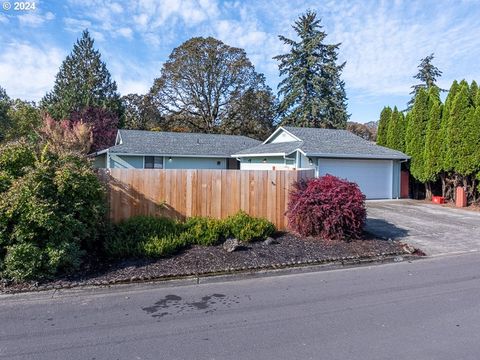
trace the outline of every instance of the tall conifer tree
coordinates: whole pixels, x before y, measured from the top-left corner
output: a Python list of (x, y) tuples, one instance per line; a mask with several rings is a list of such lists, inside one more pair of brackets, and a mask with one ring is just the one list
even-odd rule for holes
[(307, 127), (345, 128), (348, 119), (345, 88), (345, 84), (341, 79), (341, 73), (346, 63), (337, 64), (340, 44), (325, 44), (326, 35), (315, 12), (309, 11), (294, 22), (293, 28), (299, 37), (299, 41), (295, 41), (279, 35), (280, 40), (290, 47), (290, 53), (279, 55), (274, 57), (279, 63), (280, 76), (285, 78), (280, 82), (278, 94), (280, 99), (279, 110), (283, 124)]
[(436, 83), (438, 78), (441, 77), (442, 73), (437, 67), (432, 64), (434, 57), (433, 53), (428, 56), (422, 59), (418, 67), (418, 73), (413, 77), (421, 81), (421, 83), (412, 86), (412, 90), (410, 94), (413, 95), (411, 99), (407, 104), (409, 111), (414, 104), (417, 94), (420, 89), (429, 89), (432, 87), (438, 87)]
[(418, 92), (411, 114), (411, 117), (406, 130), (405, 148), (408, 155), (411, 156), (410, 171), (411, 175), (417, 180), (421, 182), (425, 182), (424, 175), (424, 169), (425, 161), (424, 163), (425, 142), (426, 130), (430, 112), (429, 105), (429, 97), (427, 91), (421, 87)]
[(391, 119), (388, 127), (387, 136), (387, 141), (386, 146), (389, 148), (401, 151), (403, 152), (405, 147), (405, 119), (403, 113), (398, 110), (396, 106), (395, 106), (391, 116)]
[(388, 107), (384, 107), (380, 115), (379, 124), (378, 122), (377, 139), (377, 144), (382, 146), (386, 146), (387, 142), (388, 130), (391, 118), (392, 113), (392, 109), (391, 108), (387, 106)]
[(450, 113), (450, 124), (448, 134), (449, 145), (447, 153), (448, 160), (454, 171), (459, 176), (456, 180), (458, 186), (461, 184), (466, 187), (468, 186), (468, 177), (478, 171), (479, 165), (477, 162), (478, 156), (480, 135), (479, 137), (479, 126), (476, 115), (476, 110), (474, 105), (475, 101), (472, 97), (471, 89), (466, 81), (462, 80), (459, 85), (459, 89), (455, 97)]
[(75, 44), (72, 51), (63, 62), (56, 77), (55, 84), (53, 90), (42, 99), (41, 106), (56, 120), (69, 118), (72, 113), (80, 111), (86, 108), (96, 107), (108, 110), (120, 116), (122, 112), (122, 107), (116, 84), (112, 79), (106, 65), (101, 59), (100, 52), (94, 48), (94, 41), (87, 30), (85, 30)]
[(426, 183), (426, 195), (427, 199), (430, 199), (432, 194), (431, 183), (437, 180), (439, 175), (442, 171), (443, 163), (441, 156), (441, 150), (442, 140), (440, 132), (442, 124), (442, 114), (443, 106), (441, 102), (438, 89), (432, 87), (429, 92), (430, 109), (425, 138), (424, 169), (424, 175), (423, 177)]

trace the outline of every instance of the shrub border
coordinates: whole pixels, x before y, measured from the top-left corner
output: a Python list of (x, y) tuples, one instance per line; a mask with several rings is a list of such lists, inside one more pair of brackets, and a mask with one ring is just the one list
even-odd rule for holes
[(329, 270), (342, 267), (360, 266), (375, 263), (387, 263), (409, 261), (421, 259), (423, 256), (413, 255), (406, 252), (397, 251), (382, 253), (376, 253), (368, 255), (364, 255), (340, 257), (335, 257), (324, 259), (313, 259), (306, 261), (294, 261), (257, 266), (248, 266), (229, 268), (223, 270), (212, 272), (207, 271), (203, 272), (192, 272), (181, 275), (175, 274), (167, 274), (156, 276), (133, 276), (129, 278), (122, 279), (100, 280), (101, 281), (92, 280), (80, 281), (56, 285), (50, 284), (40, 285), (34, 284), (28, 288), (14, 289), (5, 288), (0, 290), (0, 294), (10, 294), (58, 290), (77, 288), (84, 288), (95, 287), (106, 288), (116, 285), (120, 285), (142, 283), (155, 283), (160, 282), (164, 283), (177, 280), (196, 280), (197, 285), (200, 283), (200, 279), (222, 277), (230, 278), (239, 275), (252, 275), (263, 274), (267, 276), (280, 270), (314, 268), (316, 271)]

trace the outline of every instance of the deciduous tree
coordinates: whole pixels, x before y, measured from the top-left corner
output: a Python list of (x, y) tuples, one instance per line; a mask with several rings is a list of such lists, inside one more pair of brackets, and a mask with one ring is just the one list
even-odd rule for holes
[(93, 139), (92, 141), (91, 152), (105, 149), (113, 145), (115, 140), (119, 122), (118, 116), (116, 114), (105, 109), (90, 107), (80, 111), (74, 112), (70, 118), (74, 123), (81, 122), (87, 124), (91, 127)]
[(158, 129), (169, 130), (165, 119), (161, 114), (153, 102), (152, 97), (149, 95), (128, 94), (121, 98), (124, 111), (122, 124), (123, 128), (139, 130), (150, 130), (154, 128), (160, 128)]
[[(227, 132), (252, 133), (259, 124), (255, 123), (255, 115), (258, 110), (256, 101), (247, 101), (249, 94), (264, 94), (269, 91), (263, 76), (257, 73), (243, 49), (231, 47), (218, 40), (211, 37), (206, 38), (197, 37), (191, 39), (174, 49), (161, 71), (160, 77), (156, 79), (150, 93), (159, 109), (174, 124), (169, 124), (170, 127), (186, 127), (192, 131), (208, 133)], [(241, 111), (246, 118), (251, 120), (246, 125), (232, 120), (232, 114), (236, 111)], [(273, 122), (273, 118), (263, 118), (260, 122)]]

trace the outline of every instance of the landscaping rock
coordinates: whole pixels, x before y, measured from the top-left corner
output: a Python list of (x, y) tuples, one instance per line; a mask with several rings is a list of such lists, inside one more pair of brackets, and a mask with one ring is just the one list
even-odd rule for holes
[(271, 237), (266, 237), (268, 238), (264, 241), (263, 242), (264, 245), (269, 245), (278, 244), (278, 243), (275, 239)]
[(229, 238), (231, 239), (227, 239), (223, 244), (223, 249), (228, 252), (230, 253), (235, 251), (241, 247), (239, 240), (235, 238)]
[(413, 254), (414, 253), (416, 249), (410, 245), (408, 244), (402, 244), (403, 249), (406, 253), (411, 254)]

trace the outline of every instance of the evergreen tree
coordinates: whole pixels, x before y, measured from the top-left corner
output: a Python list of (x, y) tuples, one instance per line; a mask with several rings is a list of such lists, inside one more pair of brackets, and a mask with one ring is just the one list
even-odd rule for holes
[(392, 114), (392, 110), (391, 108), (387, 106), (388, 107), (384, 107), (380, 115), (380, 118), (378, 123), (377, 138), (377, 144), (382, 146), (386, 146), (387, 142), (388, 130)]
[(345, 128), (348, 119), (345, 88), (345, 84), (341, 79), (341, 73), (346, 63), (337, 64), (338, 52), (340, 44), (326, 44), (324, 41), (327, 35), (323, 29), (315, 12), (309, 11), (297, 20), (293, 26), (300, 40), (295, 41), (279, 35), (280, 40), (290, 47), (290, 53), (279, 55), (273, 58), (279, 62), (280, 76), (284, 77), (278, 87), (278, 94), (280, 99), (279, 110), (282, 124), (306, 127)]
[(445, 190), (446, 184), (445, 182), (447, 174), (453, 170), (453, 165), (447, 155), (449, 147), (449, 140), (450, 142), (449, 133), (451, 124), (450, 115), (453, 102), (457, 93), (459, 89), (459, 83), (455, 80), (452, 84), (444, 104), (444, 108), (442, 114), (442, 118), (440, 132), (439, 136), (443, 140), (441, 146), (441, 153), (440, 158), (442, 161), (442, 166), (443, 174), (441, 174), (442, 181), (443, 195), (441, 196), (445, 196)]
[(424, 167), (424, 175), (423, 177), (426, 182), (427, 198), (431, 198), (431, 183), (437, 180), (442, 170), (443, 164), (441, 150), (441, 146), (443, 141), (440, 130), (442, 125), (442, 114), (443, 106), (441, 102), (438, 89), (431, 88), (429, 92), (430, 106), (430, 111), (426, 131), (424, 160), (425, 164)]
[(5, 140), (6, 134), (11, 125), (10, 119), (8, 115), (8, 111), (11, 105), (11, 100), (4, 89), (0, 86), (0, 141), (1, 141)]
[(447, 157), (455, 173), (459, 175), (457, 182), (462, 182), (464, 186), (468, 186), (468, 176), (472, 174), (477, 170), (476, 157), (478, 150), (478, 131), (479, 127), (476, 123), (474, 103), (471, 97), (470, 87), (466, 81), (462, 80), (459, 85), (459, 89), (454, 99), (450, 113), (450, 122), (448, 134), (448, 145)]
[(477, 104), (478, 86), (478, 85), (474, 79), (470, 85), (470, 97), (472, 100), (475, 107)]
[(406, 130), (405, 147), (406, 153), (411, 156), (410, 169), (411, 175), (417, 180), (421, 182), (425, 182), (424, 173), (424, 162), (425, 144), (426, 130), (430, 112), (429, 105), (429, 97), (427, 91), (422, 88), (418, 91), (412, 111), (410, 119)]
[(413, 78), (420, 80), (422, 83), (411, 86), (413, 90), (409, 93), (414, 96), (411, 99), (407, 104), (409, 110), (411, 109), (414, 103), (419, 90), (422, 89), (428, 89), (432, 87), (438, 87), (436, 84), (437, 79), (442, 75), (442, 71), (432, 64), (432, 60), (435, 58), (433, 53), (428, 56), (422, 59), (418, 67), (419, 71)]
[(41, 105), (53, 118), (57, 120), (69, 118), (72, 113), (80, 111), (88, 107), (96, 107), (106, 109), (115, 113), (120, 116), (122, 112), (122, 108), (120, 99), (115, 81), (112, 81), (110, 74), (104, 62), (102, 62), (100, 52), (94, 49), (94, 41), (90, 36), (89, 32), (85, 30), (74, 46), (72, 51), (63, 62), (56, 77), (55, 84), (53, 90), (42, 99)]
[(405, 118), (402, 112), (398, 111), (397, 107), (395, 106), (391, 116), (390, 125), (389, 123), (387, 134), (387, 141), (386, 146), (389, 148), (401, 151), (403, 152), (405, 147)]

